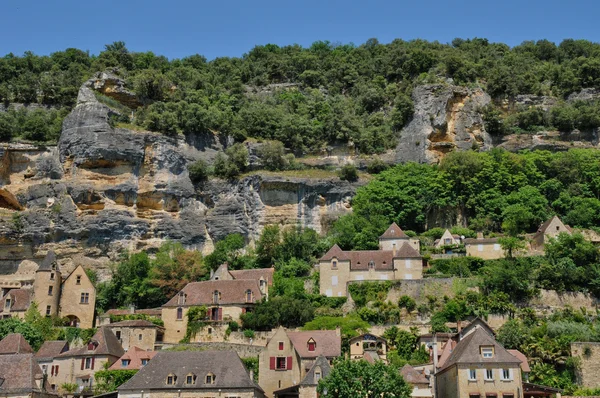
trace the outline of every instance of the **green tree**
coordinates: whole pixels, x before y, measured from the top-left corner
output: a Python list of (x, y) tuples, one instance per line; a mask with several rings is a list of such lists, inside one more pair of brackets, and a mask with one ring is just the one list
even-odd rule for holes
[(240, 262), (242, 255), (242, 250), (245, 246), (245, 238), (240, 234), (230, 234), (223, 239), (217, 242), (213, 252), (205, 257), (204, 259), (206, 266), (210, 269), (215, 270), (222, 264), (226, 262), (228, 263), (231, 269), (240, 269), (244, 265)]
[(514, 257), (514, 255), (520, 251), (526, 249), (526, 243), (522, 240), (518, 238), (514, 237), (503, 237), (498, 239), (498, 241), (505, 253), (505, 256), (510, 259)]

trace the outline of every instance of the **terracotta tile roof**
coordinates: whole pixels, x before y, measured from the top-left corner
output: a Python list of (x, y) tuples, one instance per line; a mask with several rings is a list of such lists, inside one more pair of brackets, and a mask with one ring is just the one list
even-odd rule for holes
[(319, 377), (323, 378), (328, 376), (331, 370), (328, 359), (321, 354), (316, 360), (304, 378), (301, 382), (300, 385), (312, 386), (316, 386), (318, 384), (318, 380), (315, 380), (315, 376), (314, 374), (317, 367), (320, 367), (321, 376)]
[(11, 289), (2, 299), (3, 304), (7, 298), (11, 297), (11, 306), (10, 311), (26, 311), (30, 306), (33, 294), (33, 289)]
[(59, 357), (87, 356), (100, 355), (106, 355), (118, 358), (122, 356), (125, 352), (115, 335), (109, 328), (105, 326), (98, 329), (95, 335), (89, 341), (97, 343), (97, 348), (90, 350), (87, 344), (83, 347), (73, 349), (59, 355)]
[[(456, 364), (486, 364), (490, 363), (513, 364), (520, 364), (521, 361), (512, 355), (485, 331), (481, 328), (477, 328), (474, 332), (470, 334), (460, 341), (456, 346), (440, 371), (441, 372)], [(492, 358), (483, 358), (480, 351), (481, 346), (494, 346), (494, 354)]]
[(267, 282), (270, 287), (273, 283), (274, 268), (261, 268), (257, 269), (231, 270), (229, 272), (235, 280), (254, 280), (258, 281), (262, 278), (267, 281)]
[(406, 382), (410, 384), (430, 384), (426, 377), (422, 373), (418, 371), (408, 364), (406, 364), (400, 369), (400, 373)]
[(52, 265), (57, 263), (56, 262), (56, 256), (54, 251), (50, 250), (51, 251), (48, 251), (44, 259), (40, 265), (38, 269), (38, 271), (51, 271), (52, 269)]
[[(0, 395), (4, 396), (21, 393), (20, 395), (35, 391), (39, 392), (36, 381), (42, 382), (43, 374), (39, 366), (34, 358), (33, 354), (22, 354), (4, 355), (0, 356), (0, 377), (3, 381), (0, 387)], [(48, 385), (44, 386), (49, 389)]]
[(162, 311), (159, 307), (155, 309), (137, 309), (132, 313), (130, 309), (112, 309), (105, 312), (105, 315), (114, 315), (118, 316), (127, 315), (140, 315), (157, 316), (161, 316)]
[[(141, 369), (145, 365), (142, 365), (142, 359), (150, 360), (158, 353), (154, 351), (146, 351), (140, 348), (134, 346), (127, 352), (108, 369), (111, 370), (137, 370)], [(122, 360), (130, 360), (127, 366), (123, 366)]]
[(109, 324), (105, 326), (109, 328), (116, 327), (125, 327), (146, 328), (163, 328), (149, 321), (145, 320), (124, 320), (117, 322)]
[(514, 356), (519, 360), (521, 361), (521, 370), (524, 372), (529, 372), (531, 371), (530, 367), (528, 363), (528, 358), (522, 353), (518, 350), (512, 349), (508, 349), (510, 350), (507, 350), (510, 354)]
[(442, 349), (438, 362), (438, 366), (439, 368), (443, 368), (448, 359), (452, 353), (457, 344), (456, 341), (452, 340), (448, 340)]
[[(315, 358), (322, 355), (328, 358), (337, 357), (341, 355), (341, 338), (335, 330), (316, 330), (313, 331), (287, 332), (288, 337), (293, 344), (294, 348), (301, 358)], [(308, 343), (312, 338), (316, 344), (315, 351), (308, 351)]]
[[(260, 301), (263, 296), (260, 290), (258, 281), (254, 280), (216, 280), (214, 281), (193, 282), (186, 285), (182, 290), (186, 295), (185, 306), (200, 305), (208, 305), (213, 304), (214, 295), (214, 291), (220, 291), (220, 297), (219, 304), (246, 304), (246, 291), (251, 290), (253, 294), (254, 302)], [(163, 307), (171, 307), (178, 306), (179, 292), (173, 298), (166, 303)]]
[(350, 266), (351, 270), (367, 270), (369, 267), (369, 262), (373, 261), (375, 270), (393, 270), (393, 258), (421, 258), (421, 256), (409, 243), (403, 243), (401, 247), (397, 250), (395, 256), (393, 250), (376, 250), (354, 251), (343, 251), (336, 245), (329, 250), (320, 260), (329, 261), (334, 257), (341, 261), (350, 261)]
[(35, 356), (38, 361), (47, 361), (51, 360), (61, 354), (68, 351), (69, 345), (67, 341), (59, 340), (55, 341), (48, 341), (44, 342), (38, 351)]
[[(117, 391), (163, 389), (183, 390), (212, 389), (248, 389), (253, 388), (262, 391), (251, 379), (236, 351), (182, 351), (178, 352), (160, 351), (155, 355), (153, 359), (128, 381), (119, 387)], [(197, 382), (191, 385), (186, 384), (186, 376), (191, 373), (197, 376)], [(215, 374), (214, 384), (205, 384), (205, 376), (210, 373)], [(172, 374), (177, 377), (175, 384), (170, 386), (166, 385), (167, 377)]]
[(9, 333), (5, 338), (0, 341), (0, 355), (17, 354), (26, 354), (33, 353), (33, 349), (24, 338), (21, 334), (17, 333)]
[(388, 228), (384, 233), (384, 234), (380, 236), (380, 239), (395, 238), (403, 238), (407, 239), (409, 238), (395, 222), (388, 227)]

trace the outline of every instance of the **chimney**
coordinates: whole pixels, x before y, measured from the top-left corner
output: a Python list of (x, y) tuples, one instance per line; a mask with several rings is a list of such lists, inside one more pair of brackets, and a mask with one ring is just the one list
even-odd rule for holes
[(483, 233), (484, 232), (477, 232), (477, 239), (482, 239), (484, 238)]
[(336, 334), (336, 336), (341, 337), (341, 327), (339, 326), (337, 326), (335, 330)]
[(433, 341), (432, 345), (433, 351), (433, 367), (434, 365), (433, 373), (434, 375), (437, 371), (438, 363), (438, 355), (437, 340), (437, 336), (435, 332), (433, 335)]
[(129, 313), (131, 314), (135, 314), (135, 305), (133, 304), (132, 303), (129, 307)]
[(393, 257), (395, 257), (397, 252), (397, 247), (396, 243), (393, 243), (392, 246)]

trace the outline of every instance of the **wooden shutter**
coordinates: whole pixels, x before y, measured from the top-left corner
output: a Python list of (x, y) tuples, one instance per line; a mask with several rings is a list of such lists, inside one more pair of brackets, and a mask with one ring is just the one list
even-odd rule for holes
[(292, 368), (292, 358), (290, 355), (289, 357), (287, 357), (286, 363), (287, 367), (287, 370), (291, 370)]
[(81, 363), (81, 370), (85, 369), (84, 368), (85, 362), (85, 358), (82, 358)]
[(275, 370), (276, 364), (276, 358), (274, 357), (270, 357), (270, 370)]
[(56, 365), (55, 372), (55, 376), (58, 376), (59, 370), (59, 365)]
[(95, 357), (92, 357), (91, 366), (92, 371), (94, 369)]
[(51, 376), (54, 376), (54, 365), (52, 365), (51, 368)]
[(222, 308), (218, 308), (218, 320), (221, 321), (222, 319)]

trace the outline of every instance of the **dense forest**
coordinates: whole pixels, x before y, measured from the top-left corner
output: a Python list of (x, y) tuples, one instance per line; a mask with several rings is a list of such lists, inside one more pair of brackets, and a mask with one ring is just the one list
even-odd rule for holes
[[(315, 42), (309, 48), (293, 45), (283, 47), (272, 45), (257, 46), (239, 58), (218, 58), (208, 62), (201, 54), (173, 60), (147, 52), (129, 52), (123, 42), (110, 43), (98, 56), (76, 49), (69, 49), (40, 57), (28, 52), (21, 56), (9, 54), (0, 59), (0, 101), (7, 103), (38, 103), (68, 109), (74, 105), (79, 86), (95, 72), (114, 68), (145, 104), (133, 110), (133, 119), (120, 121), (167, 134), (203, 132), (209, 131), (232, 135), (238, 140), (253, 138), (278, 140), (298, 154), (319, 150), (329, 144), (350, 142), (363, 153), (375, 153), (393, 147), (400, 132), (413, 113), (412, 87), (426, 83), (456, 84), (482, 88), (497, 100), (495, 105), (483, 110), (490, 134), (525, 132), (554, 128), (564, 130), (600, 127), (599, 106), (596, 102), (563, 101), (571, 94), (585, 88), (600, 88), (600, 44), (582, 40), (566, 39), (558, 45), (546, 40), (525, 42), (513, 48), (501, 43), (491, 43), (485, 39), (456, 39), (448, 44), (420, 40), (406, 41), (398, 39), (386, 45), (372, 39), (361, 45)], [(23, 124), (43, 125), (43, 118), (54, 120), (57, 115), (45, 116), (40, 112), (25, 115), (10, 111), (0, 116), (0, 139), (21, 138), (37, 141), (54, 141), (57, 135), (55, 128), (50, 127), (36, 134)], [(515, 109), (508, 114), (499, 108), (501, 99), (513, 98), (520, 94), (555, 96), (559, 101), (549, 110), (534, 108)]]

